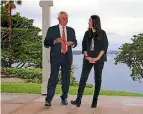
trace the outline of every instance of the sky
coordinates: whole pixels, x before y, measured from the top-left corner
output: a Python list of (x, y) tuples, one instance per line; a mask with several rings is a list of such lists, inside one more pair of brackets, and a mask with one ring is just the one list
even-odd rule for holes
[[(52, 26), (58, 24), (57, 16), (60, 11), (65, 11), (68, 13), (69, 19), (68, 26), (70, 26), (74, 28), (76, 33), (76, 37), (78, 42), (78, 46), (75, 48), (76, 50), (81, 49), (81, 44), (84, 34), (88, 27), (88, 21), (91, 15), (96, 15), (100, 16), (102, 29), (106, 31), (109, 43), (109, 50), (118, 50), (118, 49), (122, 44), (127, 43), (131, 43), (131, 39), (133, 36), (143, 32), (143, 0), (53, 0), (53, 5), (51, 8), (51, 21), (50, 25)], [(13, 11), (13, 15), (16, 12), (20, 12), (21, 16), (24, 16), (30, 19), (34, 19), (34, 25), (42, 29), (42, 9), (39, 5), (39, 0), (23, 0), (23, 2), (21, 6), (17, 6), (17, 8)]]

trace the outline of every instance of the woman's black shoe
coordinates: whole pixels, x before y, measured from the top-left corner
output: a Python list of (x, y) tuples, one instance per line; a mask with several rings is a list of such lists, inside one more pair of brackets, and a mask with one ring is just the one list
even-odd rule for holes
[(81, 103), (81, 100), (77, 100), (77, 98), (74, 102), (72, 99), (71, 104), (76, 105), (76, 107), (80, 107)]
[(97, 102), (93, 102), (91, 106), (91, 108), (96, 108), (97, 106)]

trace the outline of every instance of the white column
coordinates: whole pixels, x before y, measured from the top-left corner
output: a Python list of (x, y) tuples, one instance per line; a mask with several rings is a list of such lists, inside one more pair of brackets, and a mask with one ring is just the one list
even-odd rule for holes
[[(41, 94), (43, 94), (43, 95), (47, 93), (47, 86), (48, 80), (50, 76), (50, 51), (49, 47), (48, 49), (43, 46), (42, 51), (43, 55), (42, 56), (42, 65), (43, 69), (42, 78), (41, 90)], [(53, 6), (53, 0), (41, 0), (39, 5), (42, 7), (42, 37), (43, 41), (44, 41), (47, 31), (47, 30), (50, 25), (50, 7)]]

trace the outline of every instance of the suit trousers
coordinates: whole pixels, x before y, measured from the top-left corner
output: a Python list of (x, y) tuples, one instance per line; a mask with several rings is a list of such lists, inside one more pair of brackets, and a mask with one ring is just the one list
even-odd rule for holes
[(54, 96), (57, 83), (58, 83), (58, 77), (60, 66), (61, 68), (61, 79), (62, 83), (61, 81), (62, 87), (62, 93), (61, 97), (62, 99), (66, 99), (68, 96), (69, 87), (70, 83), (70, 78), (71, 64), (69, 60), (68, 53), (63, 54), (62, 52), (61, 55), (56, 60), (51, 62), (51, 70), (50, 77), (48, 81), (47, 90), (47, 95), (45, 99), (46, 101), (51, 102)]

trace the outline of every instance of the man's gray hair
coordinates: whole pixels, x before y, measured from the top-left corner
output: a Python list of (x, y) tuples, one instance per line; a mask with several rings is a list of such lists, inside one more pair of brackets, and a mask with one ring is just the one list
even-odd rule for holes
[(68, 17), (68, 15), (65, 11), (61, 11), (58, 15), (58, 19), (59, 18), (61, 14), (66, 14)]

